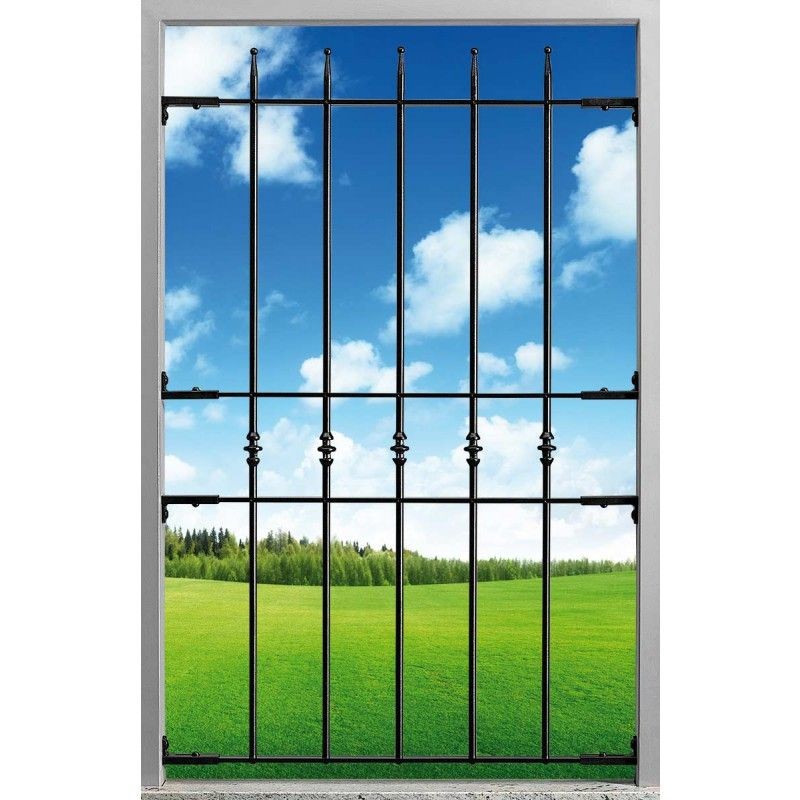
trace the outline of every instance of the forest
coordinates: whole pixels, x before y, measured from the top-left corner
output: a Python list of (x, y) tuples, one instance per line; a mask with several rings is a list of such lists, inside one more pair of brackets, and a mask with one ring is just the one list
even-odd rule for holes
[[(247, 582), (249, 575), (249, 550), (247, 541), (238, 540), (229, 530), (217, 528), (186, 531), (167, 527), (165, 534), (165, 576), (172, 577)], [(279, 530), (269, 532), (258, 541), (257, 583), (312, 586), (322, 584), (322, 546), (320, 540), (296, 539), (290, 532)], [(331, 544), (331, 584), (335, 586), (386, 586), (395, 584), (395, 552), (385, 546), (377, 550), (356, 541), (333, 540)], [(463, 583), (469, 581), (469, 564), (465, 561), (425, 556), (407, 549), (404, 555), (405, 583), (409, 585)], [(495, 581), (542, 577), (541, 561), (504, 558), (478, 559), (478, 581)], [(584, 559), (552, 560), (551, 576), (560, 576), (619, 572), (635, 570), (635, 562), (595, 561)]]

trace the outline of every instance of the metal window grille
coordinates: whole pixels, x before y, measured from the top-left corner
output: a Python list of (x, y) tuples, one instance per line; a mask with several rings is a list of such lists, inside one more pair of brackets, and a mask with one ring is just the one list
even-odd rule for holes
[[(570, 398), (590, 401), (627, 400), (638, 402), (638, 372), (633, 372), (631, 389), (552, 392), (552, 120), (554, 106), (570, 106), (590, 109), (631, 108), (634, 125), (638, 124), (638, 97), (559, 99), (552, 97), (551, 47), (544, 48), (543, 99), (479, 99), (478, 49), (472, 48), (469, 99), (408, 99), (405, 95), (405, 49), (399, 46), (395, 98), (380, 99), (333, 99), (330, 49), (324, 49), (323, 98), (261, 98), (258, 91), (257, 48), (251, 48), (249, 98), (162, 96), (162, 125), (168, 124), (170, 107), (249, 106), (249, 387), (247, 391), (169, 390), (167, 373), (162, 373), (161, 397), (165, 400), (206, 400), (230, 397), (249, 399), (249, 429), (247, 434), (248, 496), (162, 495), (162, 523), (166, 523), (170, 504), (248, 503), (249, 536), (249, 745), (247, 754), (171, 753), (166, 735), (162, 738), (163, 764), (276, 763), (570, 763), (586, 765), (636, 765), (636, 736), (628, 754), (552, 755), (550, 749), (550, 603), (551, 507), (558, 504), (631, 505), (633, 522), (638, 523), (637, 495), (553, 497), (551, 493), (551, 467), (556, 449), (551, 428), (551, 399)], [(396, 110), (396, 387), (392, 393), (338, 392), (331, 391), (331, 111), (334, 106), (393, 106)], [(410, 106), (461, 106), (470, 108), (469, 227), (469, 392), (406, 392), (404, 380), (404, 339), (405, 109)], [(479, 240), (478, 145), (480, 108), (486, 106), (543, 107), (543, 392), (479, 392), (478, 371), (478, 314)], [(323, 371), (321, 392), (278, 392), (260, 390), (258, 371), (258, 112), (260, 106), (321, 106), (323, 114), (322, 143), (322, 219)], [(463, 756), (406, 756), (403, 745), (404, 507), (408, 503), (469, 504), (468, 705), (468, 754)], [(330, 753), (330, 599), (331, 503), (390, 503), (395, 505), (395, 695), (394, 754), (384, 756), (335, 756)], [(257, 725), (257, 518), (260, 503), (315, 503), (321, 506), (322, 538), (322, 726), (319, 756), (275, 756), (258, 754)], [(523, 756), (478, 756), (477, 739), (477, 507), (484, 504), (540, 504), (542, 509), (541, 752)], [(469, 497), (407, 497), (404, 490), (404, 466), (409, 448), (404, 427), (405, 398), (469, 398), (469, 429), (465, 449), (469, 475)], [(542, 402), (541, 465), (541, 497), (478, 497), (480, 453), (477, 406), (480, 398), (534, 399)], [(258, 398), (322, 398), (320, 446), (321, 496), (258, 496), (257, 479), (260, 452), (257, 409)], [(331, 473), (336, 449), (331, 430), (331, 399), (362, 397), (395, 399), (395, 431), (390, 449), (395, 467), (395, 493), (393, 497), (336, 497), (331, 494)]]

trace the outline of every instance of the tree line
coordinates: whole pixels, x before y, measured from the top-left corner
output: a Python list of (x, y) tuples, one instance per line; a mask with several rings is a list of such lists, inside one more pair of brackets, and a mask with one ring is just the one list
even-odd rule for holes
[[(175, 577), (245, 582), (249, 581), (249, 550), (247, 541), (240, 541), (227, 529), (177, 530), (167, 527), (165, 534), (165, 575)], [(257, 583), (313, 586), (322, 584), (322, 548), (320, 540), (312, 541), (305, 537), (297, 539), (288, 531), (279, 530), (270, 532), (258, 541), (257, 568)], [(335, 586), (390, 586), (395, 584), (395, 552), (384, 545), (379, 551), (356, 542), (334, 540), (331, 544), (331, 584)], [(469, 563), (460, 560), (424, 556), (414, 551), (405, 550), (405, 583), (409, 585), (455, 583), (466, 583), (469, 579)], [(478, 581), (492, 581), (542, 577), (541, 561), (504, 558), (478, 559)], [(558, 576), (615, 572), (636, 569), (633, 561), (616, 562), (608, 560), (592, 561), (585, 558), (551, 561), (551, 575)]]

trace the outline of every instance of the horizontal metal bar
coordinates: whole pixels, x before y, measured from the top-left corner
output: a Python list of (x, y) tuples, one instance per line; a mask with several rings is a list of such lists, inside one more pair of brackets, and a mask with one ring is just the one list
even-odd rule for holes
[(611, 505), (637, 505), (638, 501), (637, 496), (629, 495), (631, 496), (608, 495), (610, 496), (581, 496), (580, 501), (580, 505), (591, 506), (598, 506), (605, 507)]
[[(395, 98), (335, 98), (328, 100), (320, 98), (259, 98), (253, 101), (248, 98), (184, 97), (163, 96), (162, 101), (162, 108), (181, 106), (193, 108), (251, 104), (273, 106), (384, 106), (388, 107), (405, 106), (430, 107), (453, 106), (469, 107), (474, 104), (478, 106), (544, 106), (545, 99), (510, 98), (500, 99), (479, 99), (475, 101), (468, 98), (427, 98), (399, 100)], [(553, 99), (550, 104), (562, 106), (623, 108), (628, 107), (635, 108), (638, 104), (638, 98), (582, 98), (580, 99)]]
[(168, 754), (162, 757), (163, 764), (184, 764), (207, 765), (216, 764), (220, 763), (221, 757), (219, 754), (204, 753), (192, 753), (188, 754)]
[(185, 765), (189, 764), (202, 765), (228, 763), (336, 763), (348, 764), (369, 763), (465, 763), (499, 764), (508, 763), (540, 764), (545, 763), (561, 764), (596, 765), (636, 764), (636, 758), (632, 756), (611, 755), (571, 756), (554, 756), (549, 758), (518, 756), (477, 756), (471, 759), (467, 756), (403, 756), (399, 758), (392, 756), (332, 756), (325, 758), (318, 756), (257, 756), (252, 758), (247, 756), (224, 756), (213, 754), (190, 753), (192, 754), (168, 754), (163, 757), (163, 764)]
[(637, 760), (636, 756), (628, 755), (593, 754), (584, 754), (579, 757), (579, 763), (582, 765), (637, 765)]
[(196, 506), (210, 504), (219, 504), (221, 500), (220, 495), (162, 495), (162, 504), (168, 505), (171, 504), (186, 504)]
[[(541, 399), (548, 397), (555, 399), (638, 399), (638, 391), (597, 390), (597, 391), (565, 392), (552, 392), (548, 394), (537, 392), (477, 392), (473, 395), (479, 399)], [(322, 392), (282, 391), (260, 391), (255, 393), (232, 391), (208, 390), (174, 391), (166, 390), (162, 392), (162, 399), (197, 399), (248, 398), (252, 396), (263, 398), (322, 398), (327, 396)], [(346, 392), (331, 392), (327, 395), (335, 399), (354, 398), (377, 399), (413, 398), (422, 399), (468, 399), (473, 396), (468, 392)]]
[(600, 108), (603, 110), (607, 110), (611, 108), (631, 108), (635, 110), (638, 108), (638, 98), (634, 97), (612, 98), (582, 98), (580, 102), (581, 107), (586, 108)]
[(639, 394), (637, 390), (611, 390), (605, 388), (598, 390), (590, 390), (580, 392), (580, 399), (585, 400), (615, 400), (638, 399)]
[[(320, 496), (264, 496), (255, 498), (255, 502), (264, 503), (353, 503), (358, 504), (381, 503), (444, 504), (468, 504), (472, 502), (483, 504), (541, 504), (545, 501), (540, 497), (479, 497), (472, 500), (468, 497), (404, 497), (399, 500), (394, 497), (332, 497), (325, 499)], [(552, 504), (582, 504), (582, 498), (574, 497), (570, 498), (551, 498), (548, 502)], [(223, 496), (218, 499), (220, 503), (240, 503), (248, 502), (248, 497), (230, 496)]]
[(196, 109), (203, 107), (219, 107), (221, 102), (219, 97), (205, 96), (162, 96), (161, 102), (163, 107), (190, 107)]
[(221, 393), (217, 390), (200, 390), (198, 387), (191, 390), (164, 390), (161, 395), (163, 400), (202, 400), (219, 399)]

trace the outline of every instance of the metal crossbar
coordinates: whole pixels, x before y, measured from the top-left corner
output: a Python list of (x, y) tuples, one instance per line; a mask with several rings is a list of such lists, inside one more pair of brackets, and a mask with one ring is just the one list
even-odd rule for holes
[[(631, 108), (634, 124), (638, 123), (638, 97), (558, 99), (552, 97), (551, 47), (546, 47), (542, 99), (479, 99), (478, 49), (472, 48), (469, 99), (406, 99), (405, 94), (405, 48), (398, 48), (396, 96), (390, 99), (333, 99), (330, 49), (324, 49), (323, 98), (259, 98), (258, 90), (257, 48), (251, 48), (249, 98), (162, 96), (162, 124), (167, 125), (170, 107), (208, 108), (249, 106), (249, 390), (227, 391), (201, 389), (169, 390), (167, 373), (161, 374), (163, 400), (213, 400), (223, 398), (248, 398), (248, 496), (163, 495), (161, 520), (166, 524), (170, 505), (248, 503), (249, 591), (249, 744), (247, 756), (209, 753), (170, 753), (166, 734), (162, 741), (164, 764), (273, 763), (497, 763), (609, 765), (636, 764), (636, 737), (631, 741), (632, 754), (551, 755), (550, 748), (550, 666), (551, 512), (553, 505), (631, 505), (634, 523), (638, 515), (637, 495), (552, 497), (551, 468), (556, 448), (551, 423), (552, 399), (609, 400), (638, 400), (638, 373), (633, 372), (632, 389), (602, 389), (573, 392), (552, 392), (552, 117), (555, 106), (607, 109)], [(332, 392), (331, 275), (331, 111), (334, 106), (393, 106), (396, 110), (396, 338), (395, 392)], [(539, 106), (543, 108), (543, 392), (480, 392), (478, 377), (479, 196), (478, 187), (479, 109), (488, 106)], [(470, 108), (469, 227), (469, 392), (406, 392), (404, 376), (405, 248), (405, 108), (413, 106), (462, 106)], [(264, 391), (258, 387), (258, 108), (269, 105), (322, 107), (322, 223), (323, 371), (321, 392)], [(259, 755), (257, 735), (257, 533), (258, 505), (272, 503), (317, 503), (321, 505), (322, 539), (322, 730), (319, 756)], [(331, 504), (390, 503), (395, 505), (395, 715), (393, 755), (383, 756), (333, 756), (330, 749), (330, 672)], [(469, 509), (468, 706), (468, 754), (461, 756), (406, 756), (403, 745), (404, 685), (404, 509), (407, 504), (467, 504)], [(486, 504), (529, 504), (542, 506), (541, 753), (529, 756), (483, 756), (478, 753), (477, 722), (477, 531), (479, 506)], [(464, 398), (469, 400), (469, 427), (465, 449), (469, 471), (469, 488), (467, 497), (406, 497), (403, 474), (409, 449), (404, 428), (404, 401), (408, 398)], [(320, 445), (321, 489), (320, 496), (258, 496), (257, 479), (260, 452), (257, 407), (258, 398), (318, 398), (322, 400)], [(537, 497), (481, 497), (478, 493), (478, 470), (482, 448), (478, 428), (478, 400), (485, 398), (529, 399), (542, 401), (541, 466), (541, 495)], [(336, 449), (331, 424), (331, 400), (337, 398), (382, 398), (395, 400), (395, 431), (390, 449), (395, 467), (395, 494), (390, 497), (336, 497), (331, 494), (331, 473)]]

